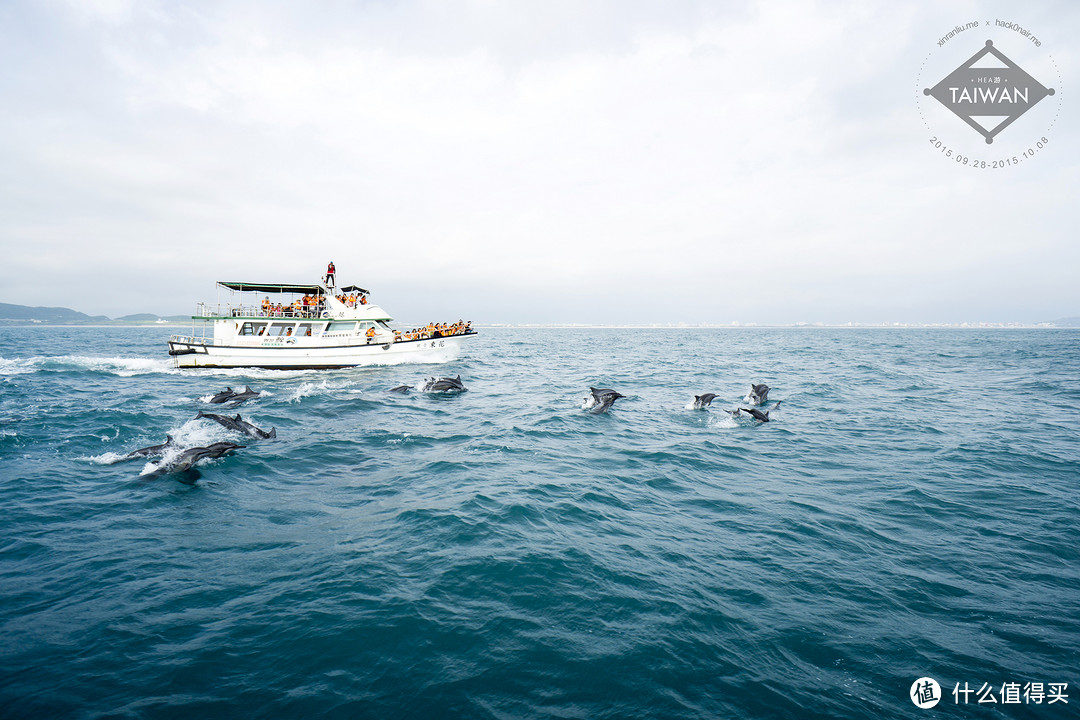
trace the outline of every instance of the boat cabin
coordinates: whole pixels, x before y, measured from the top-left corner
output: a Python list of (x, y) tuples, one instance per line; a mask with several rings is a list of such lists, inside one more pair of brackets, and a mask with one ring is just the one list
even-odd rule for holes
[[(245, 346), (356, 344), (377, 344), (394, 342), (394, 332), (388, 323), (393, 320), (382, 308), (369, 302), (367, 290), (354, 285), (333, 289), (323, 285), (313, 285), (219, 282), (217, 287), (230, 291), (230, 297), (225, 302), (200, 303), (193, 319), (192, 337), (213, 338), (213, 344)], [(197, 332), (200, 322), (202, 333)]]

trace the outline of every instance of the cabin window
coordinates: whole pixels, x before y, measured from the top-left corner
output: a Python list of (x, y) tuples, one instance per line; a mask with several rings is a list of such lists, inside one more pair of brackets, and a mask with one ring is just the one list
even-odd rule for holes
[(334, 333), (355, 331), (356, 325), (356, 321), (337, 321), (329, 323), (327, 332)]
[(271, 337), (281, 337), (286, 335), (288, 330), (292, 330), (293, 324), (291, 323), (275, 323), (270, 325), (267, 335)]
[(264, 335), (267, 323), (259, 323), (245, 322), (241, 327), (239, 335), (242, 336), (255, 336)]
[(307, 337), (313, 335), (316, 331), (314, 328), (312, 323), (301, 323), (297, 326), (296, 335), (302, 337)]

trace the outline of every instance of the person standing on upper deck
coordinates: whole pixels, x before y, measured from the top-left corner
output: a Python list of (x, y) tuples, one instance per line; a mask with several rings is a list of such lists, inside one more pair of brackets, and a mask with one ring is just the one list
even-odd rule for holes
[(327, 286), (331, 288), (335, 286), (335, 273), (336, 275), (335, 267), (333, 261), (328, 264), (326, 276), (326, 280)]

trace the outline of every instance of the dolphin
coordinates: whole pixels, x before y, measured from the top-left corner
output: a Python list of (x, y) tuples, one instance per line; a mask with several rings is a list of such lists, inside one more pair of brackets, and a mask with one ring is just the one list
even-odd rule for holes
[(626, 397), (625, 396), (609, 388), (596, 388), (590, 386), (592, 404), (588, 406), (587, 411), (591, 414), (599, 414), (607, 412), (617, 399)]
[(765, 384), (752, 384), (749, 396), (750, 402), (754, 404), (760, 405), (766, 402), (770, 388)]
[(757, 420), (763, 422), (769, 422), (770, 420), (769, 416), (770, 412), (776, 410), (780, 404), (780, 400), (768, 410), (764, 411), (754, 408), (749, 409), (745, 408), (741, 408), (741, 410), (748, 413)]
[(165, 443), (158, 445), (149, 446), (132, 451), (120, 459), (121, 461), (134, 459), (141, 457), (155, 457), (164, 455), (166, 451), (175, 446), (175, 440), (171, 435), (167, 435)]
[(243, 392), (236, 393), (227, 399), (231, 404), (232, 408), (250, 399), (260, 396), (261, 392), (252, 390), (249, 386), (245, 385), (245, 388)]
[(468, 389), (462, 385), (460, 374), (455, 378), (442, 377), (438, 378), (430, 378), (423, 387), (424, 392), (444, 391), (445, 392), (462, 392)]
[(396, 392), (404, 394), (408, 393), (410, 389), (413, 389), (413, 386), (407, 385), (400, 385), (390, 389), (389, 392)]
[(237, 394), (228, 386), (225, 390), (216, 394), (210, 399), (210, 403), (215, 404), (220, 404), (226, 402)]
[[(202, 459), (220, 457), (244, 446), (228, 442), (219, 442), (206, 446), (189, 448), (183, 451), (173, 458), (160, 463), (150, 472), (145, 474), (152, 477), (170, 474), (188, 474), (192, 483), (198, 476), (194, 469), (194, 465)], [(194, 471), (194, 478), (190, 475)]]
[(716, 394), (711, 393), (707, 393), (702, 395), (696, 395), (693, 405), (693, 409), (704, 409), (708, 407), (713, 399), (716, 397)]
[(239, 413), (233, 419), (225, 416), (199, 411), (195, 419), (203, 418), (210, 419), (220, 424), (230, 430), (241, 433), (250, 437), (263, 439), (276, 438), (276, 428), (273, 428), (269, 431), (263, 431), (252, 424), (243, 420)]

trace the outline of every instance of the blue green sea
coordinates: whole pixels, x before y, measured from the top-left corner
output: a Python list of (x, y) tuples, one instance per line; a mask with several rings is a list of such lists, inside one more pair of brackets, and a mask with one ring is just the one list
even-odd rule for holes
[[(0, 333), (0, 713), (6, 718), (928, 718), (1076, 718), (1080, 695), (1080, 331), (1062, 330), (842, 329), (483, 329), (454, 363), (327, 371), (179, 371), (165, 353), (169, 328), (7, 328)], [(148, 474), (147, 460), (118, 461), (131, 450), (164, 442), (167, 434), (186, 447), (230, 440), (246, 447), (199, 464), (197, 479)], [(196, 416), (201, 411), (237, 414), (278, 437), (253, 440)], [(751, 382), (769, 384), (770, 423), (725, 413), (744, 406)], [(441, 375), (462, 377), (464, 393), (387, 392)], [(214, 392), (248, 385), (262, 395), (233, 410), (207, 403)], [(603, 415), (582, 410), (590, 385), (625, 394)], [(920, 677), (940, 683), (938, 707), (920, 710), (910, 692)], [(709, 409), (690, 409), (694, 394), (716, 393)]]

